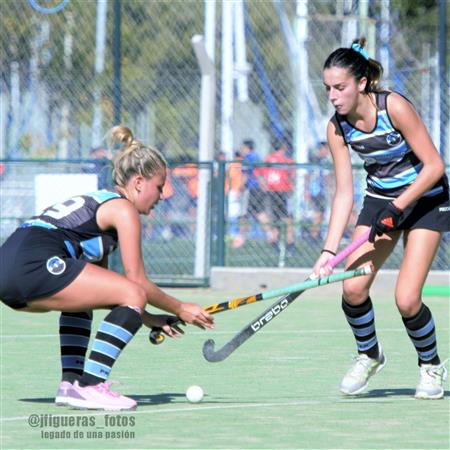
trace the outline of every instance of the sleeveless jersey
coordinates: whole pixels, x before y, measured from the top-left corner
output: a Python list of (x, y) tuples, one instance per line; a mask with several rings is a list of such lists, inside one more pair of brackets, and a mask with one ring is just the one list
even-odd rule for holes
[(31, 218), (22, 224), (20, 228), (33, 227), (42, 227), (60, 233), (66, 247), (73, 258), (94, 262), (100, 261), (117, 247), (118, 239), (116, 230), (105, 231), (100, 229), (96, 221), (96, 212), (100, 205), (112, 199), (123, 198), (117, 193), (105, 190), (101, 190), (88, 194), (74, 197), (45, 209), (40, 215)]
[[(391, 92), (386, 91), (376, 93), (377, 115), (376, 124), (373, 130), (369, 132), (361, 131), (348, 122), (345, 116), (336, 113), (335, 117), (340, 127), (345, 143), (355, 151), (364, 162), (364, 167), (367, 173), (367, 187), (366, 194), (370, 196), (390, 199), (398, 197), (417, 177), (423, 166), (422, 162), (418, 159), (401, 133), (392, 125), (387, 109), (387, 97)], [(437, 195), (448, 189), (448, 181), (445, 174), (423, 197), (431, 197)]]

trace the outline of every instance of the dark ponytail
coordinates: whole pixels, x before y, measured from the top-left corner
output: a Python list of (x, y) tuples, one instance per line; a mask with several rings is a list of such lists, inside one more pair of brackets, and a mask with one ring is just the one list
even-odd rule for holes
[(368, 78), (364, 93), (377, 92), (381, 90), (380, 82), (383, 71), (382, 65), (377, 61), (369, 57), (364, 49), (366, 42), (366, 38), (362, 37), (354, 40), (350, 48), (340, 48), (332, 52), (325, 61), (323, 69), (327, 69), (332, 67), (347, 68), (357, 81), (364, 77)]

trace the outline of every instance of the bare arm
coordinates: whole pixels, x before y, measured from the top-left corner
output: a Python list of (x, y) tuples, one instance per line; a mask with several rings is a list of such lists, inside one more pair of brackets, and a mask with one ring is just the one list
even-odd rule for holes
[(432, 141), (426, 128), (418, 113), (408, 101), (396, 93), (392, 93), (387, 98), (387, 104), (389, 115), (395, 128), (401, 132), (415, 154), (423, 164), (423, 167), (415, 180), (394, 202), (398, 208), (404, 209), (409, 205), (419, 198), (426, 192), (443, 176), (445, 169), (444, 163)]
[[(334, 165), (335, 177), (335, 191), (332, 202), (331, 212), (327, 235), (324, 242), (324, 248), (334, 252), (336, 252), (343, 234), (348, 224), (353, 205), (353, 181), (351, 160), (348, 148), (344, 140), (336, 123), (332, 120), (328, 123), (327, 132), (327, 138), (331, 153)], [(323, 253), (318, 259), (313, 269), (314, 273), (319, 276), (319, 269), (333, 256), (328, 253)], [(325, 273), (330, 273), (330, 270)]]
[(330, 121), (327, 128), (327, 137), (334, 165), (335, 179), (335, 192), (333, 198), (329, 226), (327, 236), (325, 240), (324, 247), (336, 252), (343, 234), (348, 224), (349, 218), (352, 210), (354, 193), (353, 190), (353, 179), (352, 168), (349, 150), (334, 121)]
[(207, 313), (198, 305), (182, 302), (171, 296), (160, 289), (156, 284), (149, 280), (146, 274), (141, 249), (141, 226), (138, 213), (134, 207), (128, 200), (122, 199), (118, 199), (109, 201), (100, 207), (97, 214), (97, 222), (102, 229), (114, 228), (117, 230), (121, 254), (122, 263), (125, 277), (138, 284), (145, 290), (148, 303), (158, 308), (176, 315), (186, 322), (204, 328), (212, 328), (212, 317)]

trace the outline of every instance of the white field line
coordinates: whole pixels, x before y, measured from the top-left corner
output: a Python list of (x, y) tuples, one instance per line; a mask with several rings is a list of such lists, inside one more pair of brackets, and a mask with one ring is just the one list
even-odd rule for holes
[[(194, 411), (198, 412), (214, 410), (259, 408), (260, 409), (276, 407), (291, 407), (309, 405), (322, 405), (328, 401), (325, 398), (323, 401), (317, 400), (307, 400), (292, 402), (260, 403), (240, 404), (229, 404), (210, 406), (198, 406), (161, 409), (159, 404), (154, 410), (120, 411), (121, 415), (125, 414), (134, 415), (160, 414), (173, 413), (193, 412)], [(91, 416), (98, 416), (109, 415), (119, 412), (115, 411), (108, 411), (92, 413), (80, 410), (73, 410), (75, 414), (76, 412)], [(0, 418), (0, 422), (7, 422), (23, 420), (27, 420), (30, 416), (18, 416), (10, 417)], [(380, 403), (386, 402), (386, 399), (362, 398), (363, 402)], [(342, 404), (357, 403), (354, 400), (336, 400), (331, 403)], [(410, 397), (402, 397), (396, 398), (396, 401), (416, 401), (412, 396)], [(73, 416), (74, 414), (52, 414), (52, 416), (65, 417)]]
[[(294, 330), (265, 330), (264, 334), (290, 335), (295, 334), (316, 334), (320, 333), (324, 334), (349, 333), (348, 329), (300, 330), (296, 329)], [(50, 338), (59, 337), (59, 334), (25, 334), (11, 335), (5, 334), (7, 335), (0, 335), (0, 339), (25, 339)], [(401, 327), (397, 328), (377, 328), (377, 332), (394, 332), (392, 333), (400, 332), (405, 333), (405, 329)], [(236, 333), (236, 329), (232, 331), (213, 331), (213, 335), (228, 335)], [(188, 331), (188, 335), (204, 335), (205, 337), (211, 337), (210, 335), (206, 335), (205, 332), (197, 331)], [(148, 337), (148, 333), (140, 333), (135, 337), (146, 338)], [(449, 331), (449, 328), (438, 327), (438, 331), (443, 332)]]

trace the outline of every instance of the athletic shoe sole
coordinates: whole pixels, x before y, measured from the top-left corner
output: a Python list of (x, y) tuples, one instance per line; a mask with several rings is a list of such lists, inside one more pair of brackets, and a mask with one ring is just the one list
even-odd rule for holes
[(382, 370), (386, 364), (387, 358), (386, 360), (386, 356), (384, 356), (384, 360), (383, 363), (378, 366), (375, 372), (372, 376), (368, 378), (366, 383), (362, 387), (355, 391), (351, 392), (345, 391), (341, 389), (340, 388), (340, 392), (348, 396), (352, 396), (357, 395), (364, 391), (367, 387), (369, 383), (369, 379), (376, 374)]
[(75, 409), (103, 410), (108, 411), (135, 410), (137, 405), (129, 407), (124, 406), (106, 405), (99, 405), (95, 403), (86, 401), (85, 400), (69, 398), (66, 406), (69, 406)]

